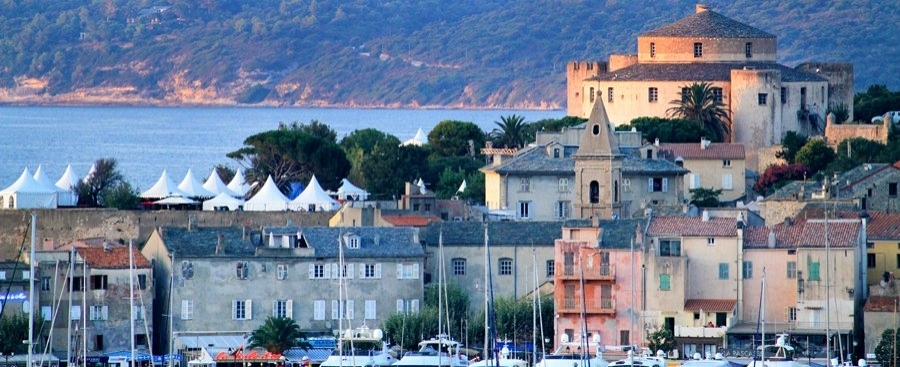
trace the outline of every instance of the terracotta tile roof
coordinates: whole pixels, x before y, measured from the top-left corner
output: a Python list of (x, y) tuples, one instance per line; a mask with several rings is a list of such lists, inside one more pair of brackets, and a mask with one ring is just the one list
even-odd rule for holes
[(745, 159), (745, 150), (743, 144), (729, 143), (711, 143), (704, 149), (701, 148), (701, 144), (699, 143), (665, 143), (659, 145), (659, 149), (670, 154), (672, 159), (679, 157), (686, 159), (735, 159), (733, 160)]
[[(768, 248), (769, 233), (775, 233), (775, 248), (793, 248), (804, 247), (808, 248), (825, 247), (826, 222), (821, 219), (810, 219), (795, 222), (791, 224), (786, 222), (766, 227), (746, 227), (744, 234), (744, 248)], [(860, 239), (860, 232), (861, 224), (859, 220), (847, 219), (829, 219), (827, 224), (828, 228), (828, 241), (830, 247), (841, 248), (849, 248), (855, 246)]]
[[(128, 269), (130, 264), (129, 259), (129, 250), (127, 246), (111, 246), (106, 249), (102, 247), (86, 247), (76, 248), (75, 251), (87, 262), (89, 267), (101, 269)], [(133, 252), (135, 268), (150, 268), (150, 263), (135, 246)]]
[(705, 222), (699, 217), (672, 216), (670, 217), (658, 217), (652, 218), (648, 231), (648, 235), (655, 236), (662, 236), (667, 235), (691, 237), (737, 237), (736, 218), (711, 218)]
[(896, 309), (896, 303), (899, 299), (896, 297), (880, 296), (870, 295), (864, 307), (864, 312), (894, 312)]
[(868, 240), (896, 240), (900, 241), (900, 213), (868, 212), (869, 216), (866, 229)]
[(423, 227), (432, 222), (439, 222), (442, 220), (436, 216), (412, 215), (383, 215), (382, 219), (395, 226), (400, 227)]
[(733, 311), (736, 305), (737, 301), (733, 299), (685, 299), (684, 310), (687, 311), (694, 311), (715, 312), (728, 312)]

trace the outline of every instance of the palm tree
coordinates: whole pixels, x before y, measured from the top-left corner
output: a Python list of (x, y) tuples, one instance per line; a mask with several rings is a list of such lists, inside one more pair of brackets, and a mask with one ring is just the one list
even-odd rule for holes
[(271, 317), (270, 315), (260, 327), (253, 331), (249, 339), (249, 349), (263, 347), (269, 352), (276, 354), (283, 354), (283, 352), (294, 347), (298, 347), (305, 350), (312, 347), (307, 341), (303, 339), (303, 335), (298, 325), (292, 318), (282, 317)]
[(503, 146), (507, 148), (521, 148), (525, 146), (526, 142), (526, 128), (528, 124), (525, 120), (525, 117), (513, 114), (509, 116), (501, 116), (501, 121), (494, 123), (499, 127), (490, 133), (490, 137), (496, 146)]
[(670, 101), (673, 106), (666, 111), (670, 118), (682, 118), (700, 123), (702, 127), (708, 130), (713, 134), (716, 141), (722, 142), (730, 139), (731, 129), (730, 112), (725, 104), (721, 102), (721, 97), (716, 95), (716, 87), (706, 82), (696, 82), (690, 85), (682, 87), (683, 92), (679, 93), (682, 98)]

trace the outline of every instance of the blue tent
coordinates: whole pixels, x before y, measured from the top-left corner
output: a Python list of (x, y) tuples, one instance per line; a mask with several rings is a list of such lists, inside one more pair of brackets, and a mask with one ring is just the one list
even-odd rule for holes
[(289, 194), (288, 196), (287, 194), (288, 199), (292, 200), (294, 199), (302, 193), (303, 189), (303, 184), (299, 182), (291, 182), (290, 184), (291, 190)]
[[(126, 350), (118, 351), (104, 354), (104, 356), (109, 357), (125, 357), (127, 361), (131, 361), (131, 356), (132, 356), (131, 352)], [(145, 353), (136, 352), (135, 357), (137, 361), (150, 361), (153, 357), (152, 355)]]
[(153, 358), (153, 363), (156, 364), (164, 364), (172, 359), (180, 361), (182, 360), (182, 356), (179, 354), (168, 354), (166, 355), (154, 355)]

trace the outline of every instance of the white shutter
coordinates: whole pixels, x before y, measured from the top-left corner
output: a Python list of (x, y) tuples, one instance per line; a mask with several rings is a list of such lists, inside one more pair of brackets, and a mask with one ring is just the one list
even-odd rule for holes
[(347, 267), (347, 276), (349, 279), (353, 279), (354, 275), (354, 264), (352, 263), (350, 263), (346, 265)]
[(101, 315), (100, 315), (102, 320), (108, 320), (108, 306), (102, 306), (101, 311)]
[(332, 320), (337, 320), (339, 317), (339, 302), (336, 300), (332, 300)]
[(419, 279), (419, 264), (417, 263), (415, 264), (413, 264), (413, 275), (412, 279)]
[(81, 306), (72, 306), (70, 310), (70, 320), (81, 320)]
[(375, 319), (376, 317), (376, 300), (366, 300), (365, 303), (365, 312), (364, 319), (371, 320)]
[(382, 264), (378, 263), (376, 264), (375, 265), (375, 278), (377, 279), (381, 279), (382, 275)]
[(668, 192), (668, 180), (667, 178), (663, 178), (662, 181), (662, 192)]
[(140, 318), (139, 312), (140, 306), (134, 306), (132, 310), (132, 319), (135, 320), (139, 320)]
[(238, 320), (237, 314), (238, 302), (237, 300), (233, 300), (232, 303), (232, 312), (233, 320)]
[(692, 189), (693, 188), (697, 188), (701, 187), (701, 178), (700, 174), (693, 174), (693, 178), (694, 180)]
[(652, 193), (653, 191), (653, 178), (648, 178), (648, 192)]
[(323, 278), (326, 279), (330, 279), (331, 277), (331, 264), (324, 264), (323, 267)]
[(315, 301), (314, 302), (314, 319), (317, 320), (325, 320), (325, 301), (323, 300), (317, 300)]
[(181, 303), (181, 319), (184, 320), (188, 320), (189, 304), (189, 300), (182, 300)]
[(292, 300), (287, 300), (286, 303), (286, 317), (289, 318), (293, 318), (293, 313)]
[(724, 190), (731, 190), (733, 189), (732, 174), (723, 174), (722, 177), (722, 186)]
[(358, 273), (358, 278), (363, 279), (365, 278), (365, 274), (366, 264), (362, 263), (359, 264)]
[(411, 304), (410, 308), (412, 312), (418, 312), (419, 310), (419, 300), (417, 299), (413, 299), (412, 301), (411, 299)]
[(403, 265), (402, 263), (398, 263), (396, 266), (397, 270), (397, 279), (403, 279)]
[(310, 264), (309, 266), (308, 275), (308, 279), (313, 279), (315, 276), (315, 264)]
[(272, 313), (272, 317), (276, 317), (278, 316), (278, 312), (277, 314), (279, 300), (274, 300), (273, 302)]
[(346, 301), (346, 308), (345, 313), (346, 311), (347, 319), (353, 320), (354, 318), (354, 302), (353, 300), (350, 300)]
[(341, 272), (341, 268), (340, 270), (339, 264), (335, 263), (336, 264), (331, 264), (331, 279), (340, 279), (342, 275)]
[(404, 300), (402, 299), (398, 299), (396, 305), (396, 311), (397, 313), (401, 313), (405, 311), (404, 308)]
[(98, 319), (98, 315), (97, 314), (98, 308), (96, 307), (91, 307), (90, 310), (90, 320), (96, 320)]
[(252, 318), (252, 300), (246, 300), (245, 307), (246, 312), (245, 313), (245, 320), (251, 320)]

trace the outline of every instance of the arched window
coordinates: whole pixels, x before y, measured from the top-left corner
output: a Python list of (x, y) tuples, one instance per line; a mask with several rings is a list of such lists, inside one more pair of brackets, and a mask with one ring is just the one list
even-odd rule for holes
[(614, 183), (614, 203), (618, 203), (619, 201), (619, 185), (618, 180), (615, 180)]
[(591, 181), (590, 184), (589, 195), (589, 199), (590, 203), (594, 204), (599, 203), (599, 185), (598, 181)]
[(594, 124), (592, 128), (592, 131), (593, 135), (599, 135), (601, 130), (601, 128), (599, 124)]
[(12, 196), (10, 196), (9, 199), (9, 209), (14, 209), (15, 207), (15, 198)]

